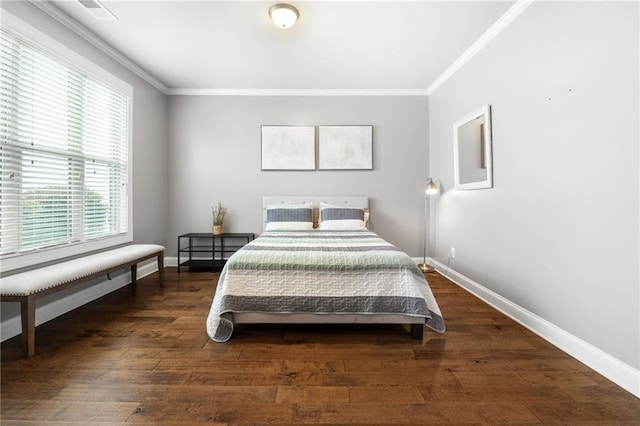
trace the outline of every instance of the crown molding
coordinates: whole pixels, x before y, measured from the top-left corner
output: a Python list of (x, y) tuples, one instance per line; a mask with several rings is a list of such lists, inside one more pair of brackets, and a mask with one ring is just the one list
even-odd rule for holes
[(457, 59), (435, 80), (431, 84), (426, 90), (428, 97), (443, 84), (475, 55), (480, 51), (492, 40), (499, 34), (514, 20), (536, 0), (517, 0), (515, 4), (508, 9), (494, 24)]
[(185, 96), (360, 96), (427, 96), (426, 90), (414, 89), (219, 89), (197, 88), (170, 88), (167, 93), (168, 95)]
[(205, 88), (169, 88), (164, 84), (85, 27), (70, 17), (46, 0), (28, 0), (33, 4), (47, 14), (77, 34), (104, 53), (165, 94), (177, 96), (361, 96), (428, 96), (432, 94), (509, 25), (514, 20), (536, 0), (516, 0), (515, 4), (510, 8), (477, 40), (437, 78), (431, 84), (427, 89), (227, 89)]
[(103, 40), (84, 26), (70, 17), (46, 0), (28, 0), (34, 5), (51, 17), (75, 33), (132, 72), (165, 94), (168, 94), (168, 87)]

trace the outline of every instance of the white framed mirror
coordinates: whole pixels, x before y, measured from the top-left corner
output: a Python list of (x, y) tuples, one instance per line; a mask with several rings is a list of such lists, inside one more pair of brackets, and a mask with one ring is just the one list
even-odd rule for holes
[(492, 167), (492, 141), (490, 105), (487, 104), (467, 115), (453, 124), (454, 150), (454, 166), (455, 188), (459, 190), (493, 188)]

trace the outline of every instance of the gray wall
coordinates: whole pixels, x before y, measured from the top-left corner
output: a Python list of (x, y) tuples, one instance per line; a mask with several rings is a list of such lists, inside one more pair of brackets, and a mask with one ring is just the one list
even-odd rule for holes
[[(133, 86), (134, 95), (133, 106), (133, 231), (134, 242), (165, 244), (168, 204), (167, 182), (168, 146), (167, 118), (168, 108), (167, 96), (103, 53), (70, 30), (50, 17), (28, 2), (1, 2), (2, 9), (7, 11)], [(39, 306), (73, 295), (90, 285), (85, 285), (44, 298), (38, 302)], [(12, 303), (2, 303), (2, 320), (18, 315), (20, 304)]]
[[(455, 270), (635, 368), (640, 368), (639, 219), (638, 3), (536, 2), (430, 97), (430, 169), (433, 176), (442, 179), (445, 192), (438, 200), (436, 234), (437, 260), (445, 263), (449, 246), (456, 246)], [(452, 123), (485, 103), (492, 104), (494, 164), (494, 189), (456, 192), (453, 188)]]
[[(428, 101), (426, 97), (238, 97), (172, 96), (169, 101), (170, 133), (170, 199), (168, 235), (168, 255), (175, 256), (177, 235), (189, 232), (209, 232), (211, 225), (211, 205), (220, 200), (230, 210), (224, 229), (230, 232), (262, 232), (262, 195), (366, 195), (371, 199), (371, 227), (379, 234), (414, 256), (422, 254), (421, 238), (424, 182), (427, 165)], [(370, 171), (261, 171), (261, 125), (350, 125), (374, 125), (374, 169)]]

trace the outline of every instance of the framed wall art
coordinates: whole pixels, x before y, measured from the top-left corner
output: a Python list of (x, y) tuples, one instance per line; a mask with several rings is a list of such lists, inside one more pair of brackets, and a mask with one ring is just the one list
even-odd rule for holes
[(367, 125), (350, 125), (348, 126), (319, 126), (318, 131), (318, 170), (373, 170), (373, 126)]
[(261, 128), (261, 170), (315, 170), (315, 126), (273, 126), (263, 125)]

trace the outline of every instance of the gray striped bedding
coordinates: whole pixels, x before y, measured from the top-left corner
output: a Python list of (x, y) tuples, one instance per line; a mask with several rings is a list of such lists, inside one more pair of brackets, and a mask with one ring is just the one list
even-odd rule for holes
[(437, 303), (423, 275), (409, 256), (369, 230), (344, 231), (267, 231), (231, 256), (222, 271), (207, 322), (207, 334), (216, 342), (227, 342), (233, 334), (233, 312), (285, 313), (380, 314), (401, 314), (424, 318), (427, 326), (438, 332), (444, 332), (445, 326)]

